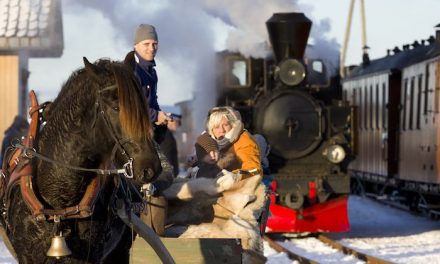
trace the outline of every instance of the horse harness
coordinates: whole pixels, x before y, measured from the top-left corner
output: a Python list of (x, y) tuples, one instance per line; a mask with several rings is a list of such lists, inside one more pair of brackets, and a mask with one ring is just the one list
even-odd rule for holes
[[(31, 119), (30, 126), (27, 136), (22, 140), (22, 144), (18, 143), (13, 150), (7, 161), (3, 163), (3, 167), (0, 171), (0, 197), (3, 200), (2, 209), (3, 216), (9, 207), (10, 194), (13, 188), (18, 184), (23, 198), (31, 211), (34, 218), (38, 221), (49, 220), (83, 218), (91, 216), (95, 202), (101, 186), (100, 177), (95, 176), (89, 183), (81, 200), (77, 205), (59, 209), (53, 209), (45, 208), (41, 202), (37, 197), (32, 186), (33, 169), (32, 164), (32, 158), (36, 157), (40, 159), (73, 169), (84, 171), (94, 172), (105, 175), (118, 174), (123, 174), (128, 178), (133, 178), (133, 169), (132, 165), (133, 159), (128, 156), (121, 143), (114, 134), (110, 124), (102, 110), (101, 113), (110, 132), (116, 143), (113, 151), (113, 155), (118, 148), (125, 157), (129, 160), (124, 164), (122, 169), (90, 169), (62, 164), (43, 155), (37, 152), (34, 147), (37, 136), (40, 126), (40, 110), (44, 110), (48, 103), (38, 105), (37, 99), (33, 89), (29, 94), (31, 105), (29, 112)], [(103, 89), (112, 89), (117, 87), (113, 85)], [(96, 107), (99, 108), (99, 103), (96, 101)]]

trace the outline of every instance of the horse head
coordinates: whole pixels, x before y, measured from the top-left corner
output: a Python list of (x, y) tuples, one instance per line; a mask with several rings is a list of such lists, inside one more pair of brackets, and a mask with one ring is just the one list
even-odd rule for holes
[[(129, 177), (134, 177), (135, 182), (139, 184), (151, 181), (161, 171), (160, 162), (152, 138), (152, 128), (148, 110), (148, 104), (138, 85), (133, 73), (125, 64), (100, 60), (96, 64), (92, 64), (84, 57), (85, 71), (95, 82), (95, 86), (99, 89), (95, 89), (96, 99), (90, 125), (96, 126), (94, 138), (100, 138), (104, 144), (98, 144), (104, 147), (112, 146), (113, 161), (120, 166), (124, 166), (124, 174)], [(109, 153), (108, 150), (101, 149), (101, 153)]]
[[(124, 63), (107, 60), (99, 60), (93, 64), (83, 58), (85, 67), (73, 73), (66, 82), (57, 97), (44, 115), (47, 123), (41, 131), (38, 148), (45, 155), (54, 159), (73, 166), (85, 168), (116, 169), (122, 174), (129, 177), (138, 189), (144, 183), (152, 181), (161, 171), (160, 161), (152, 137), (152, 127), (148, 111), (148, 105), (145, 98), (140, 89), (134, 74)], [(74, 170), (44, 161), (38, 161), (38, 173), (37, 182), (43, 199), (54, 207), (70, 206), (76, 202), (72, 197), (84, 191), (88, 181), (79, 176), (86, 176), (92, 174)], [(54, 193), (52, 185), (59, 185)]]

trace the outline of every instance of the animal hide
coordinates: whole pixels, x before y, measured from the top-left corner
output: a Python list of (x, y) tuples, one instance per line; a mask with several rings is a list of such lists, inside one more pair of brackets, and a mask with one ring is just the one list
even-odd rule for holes
[(176, 179), (170, 187), (163, 191), (163, 195), (169, 200), (175, 199), (184, 200), (188, 200), (192, 199), (196, 197), (198, 193), (204, 193), (210, 195), (216, 195), (224, 191), (230, 189), (239, 179), (239, 175), (223, 170), (221, 174), (214, 179), (210, 178), (180, 179)]
[(184, 224), (189, 227), (181, 233), (179, 237), (186, 238), (241, 238), (243, 249), (248, 250), (252, 250), (262, 254), (263, 251), (258, 220), (263, 210), (265, 199), (265, 187), (261, 183), (262, 177), (258, 174), (242, 180), (242, 175), (223, 171), (224, 175), (215, 179), (199, 178), (187, 180), (183, 183), (173, 184), (171, 187), (175, 198), (185, 197), (186, 201), (175, 200), (170, 202), (169, 210), (167, 218), (167, 223), (173, 225), (179, 224), (180, 225)]

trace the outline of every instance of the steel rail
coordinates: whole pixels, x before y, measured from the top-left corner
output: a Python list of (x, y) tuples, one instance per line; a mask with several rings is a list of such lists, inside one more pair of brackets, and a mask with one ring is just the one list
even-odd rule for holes
[(343, 245), (335, 240), (332, 239), (326, 236), (321, 234), (321, 235), (317, 236), (317, 239), (335, 249), (347, 255), (352, 255), (357, 258), (368, 263), (373, 264), (391, 264), (394, 262), (392, 262), (375, 257), (358, 251), (349, 247)]
[[(364, 261), (371, 264), (392, 264), (393, 262), (388, 261), (360, 252), (356, 250), (343, 245), (340, 243), (324, 235), (319, 235), (315, 238), (328, 246), (333, 248), (346, 255), (351, 255), (355, 257), (360, 260)], [(292, 260), (297, 261), (302, 264), (316, 264), (320, 262), (305, 257), (297, 254), (284, 247), (277, 242), (273, 240), (266, 235), (263, 239), (268, 242), (269, 246), (278, 252), (281, 252), (286, 254), (288, 258)]]
[(289, 250), (278, 243), (271, 239), (266, 235), (264, 237), (264, 240), (268, 242), (269, 246), (278, 252), (280, 252), (285, 253), (288, 257), (288, 258), (292, 260), (297, 261), (302, 264), (316, 264), (320, 263), (315, 261), (299, 255)]

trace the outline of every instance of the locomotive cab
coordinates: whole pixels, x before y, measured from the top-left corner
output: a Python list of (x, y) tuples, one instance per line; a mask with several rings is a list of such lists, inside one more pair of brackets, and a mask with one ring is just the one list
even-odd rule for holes
[(325, 64), (321, 59), (307, 59), (306, 62), (308, 75), (307, 73), (307, 85), (311, 88), (316, 90), (320, 90), (322, 88), (328, 88), (330, 85), (330, 77)]

